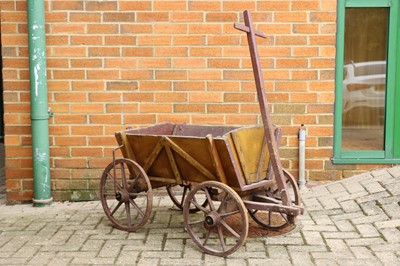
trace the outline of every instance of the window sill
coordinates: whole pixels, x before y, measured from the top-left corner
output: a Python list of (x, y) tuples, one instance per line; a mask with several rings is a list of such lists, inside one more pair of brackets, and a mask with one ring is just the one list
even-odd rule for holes
[(400, 164), (400, 158), (390, 159), (382, 159), (362, 158), (332, 158), (331, 160), (333, 164)]

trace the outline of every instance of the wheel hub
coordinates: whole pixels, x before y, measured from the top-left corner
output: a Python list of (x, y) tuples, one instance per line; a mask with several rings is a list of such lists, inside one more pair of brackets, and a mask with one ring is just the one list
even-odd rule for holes
[(129, 194), (127, 192), (123, 191), (118, 191), (115, 193), (115, 197), (117, 201), (122, 202), (120, 201), (124, 202), (128, 202), (129, 200)]
[(221, 219), (220, 215), (216, 212), (210, 212), (205, 218), (205, 226), (209, 228), (214, 227), (220, 224)]

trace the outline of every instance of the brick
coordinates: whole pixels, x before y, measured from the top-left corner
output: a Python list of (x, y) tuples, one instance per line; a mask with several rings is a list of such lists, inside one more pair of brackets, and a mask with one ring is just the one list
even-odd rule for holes
[[(75, 13), (71, 13), (69, 17), (69, 20), (73, 22), (100, 22), (101, 20), (101, 14), (92, 13), (74, 12)], [(60, 15), (58, 11), (57, 14), (58, 17)]]
[(169, 13), (167, 12), (138, 12), (137, 15), (136, 21), (139, 22), (164, 22), (168, 21), (169, 17)]
[(187, 98), (187, 93), (179, 92), (157, 92), (159, 93), (155, 93), (155, 102), (186, 102), (188, 97)]
[(147, 11), (151, 10), (151, 2), (149, 1), (124, 1), (122, 2), (118, 2), (120, 10), (125, 10), (129, 11), (133, 10), (140, 11)]
[[(179, 47), (173, 46), (175, 47), (155, 47), (154, 52), (155, 56), (159, 56), (176, 57), (184, 57), (188, 56), (188, 48), (184, 47)], [(143, 55), (142, 53), (141, 55)]]
[(303, 22), (307, 21), (307, 13), (305, 12), (292, 11), (290, 12), (277, 12), (275, 15), (275, 21), (278, 22)]
[(218, 70), (215, 70), (207, 69), (205, 70), (189, 70), (188, 76), (190, 80), (221, 80), (222, 76), (222, 71)]
[(121, 29), (121, 33), (128, 34), (134, 34), (149, 33), (153, 33), (153, 29), (152, 25), (146, 24), (142, 24), (136, 23), (134, 24), (124, 24), (120, 25)]
[(103, 47), (105, 48), (97, 47), (90, 47), (88, 50), (88, 52), (89, 56), (93, 57), (97, 56), (102, 57), (119, 56), (120, 54), (120, 49), (115, 47)]
[(174, 112), (179, 113), (205, 113), (206, 108), (205, 105), (206, 104), (196, 104), (190, 103), (188, 104), (174, 104)]
[(202, 115), (193, 114), (192, 117), (192, 123), (194, 124), (216, 125), (220, 125), (224, 123), (224, 116), (222, 115), (211, 115), (207, 114), (207, 115), (202, 114)]
[(258, 1), (257, 4), (257, 10), (274, 11), (289, 11), (290, 9), (290, 1)]
[(185, 70), (157, 70), (155, 73), (155, 75), (156, 79), (163, 80), (186, 80), (188, 75), (187, 71)]
[(102, 25), (94, 24), (89, 24), (85, 27), (87, 27), (87, 33), (92, 34), (107, 34), (118, 33), (118, 25), (116, 24), (100, 24)]
[(106, 12), (102, 14), (102, 20), (105, 22), (134, 22), (135, 20), (135, 13), (129, 12), (126, 13), (122, 12)]
[(136, 42), (136, 37), (134, 36), (105, 36), (105, 44), (108, 45), (129, 45), (131, 46), (135, 44)]
[(275, 39), (276, 44), (281, 45), (306, 45), (307, 43), (307, 37), (305, 36), (293, 36), (287, 35), (289, 36), (277, 36)]
[(117, 10), (118, 5), (118, 1), (109, 1), (105, 2), (101, 1), (92, 1), (87, 3), (86, 2), (85, 9), (88, 11), (110, 11)]
[(219, 92), (191, 92), (189, 95), (189, 102), (197, 102), (195, 103), (202, 102), (222, 102), (223, 100), (223, 94)]
[(73, 23), (66, 25), (52, 25), (51, 28), (50, 33), (60, 34), (61, 33), (66, 33), (81, 34), (85, 33), (85, 25), (81, 24), (71, 24)]
[[(203, 13), (201, 12), (185, 12), (175, 11), (170, 14), (170, 19), (171, 21), (182, 22), (202, 22), (203, 20)], [(190, 6), (190, 3), (189, 4)]]
[(172, 68), (188, 69), (191, 68), (205, 68), (206, 66), (206, 60), (203, 58), (176, 58), (172, 60)]
[(187, 24), (171, 24), (167, 26), (163, 24), (155, 24), (154, 27), (154, 33), (157, 34), (187, 34), (188, 32), (188, 28)]
[(288, 58), (284, 59), (277, 59), (276, 62), (276, 68), (291, 68), (289, 69), (298, 68), (306, 68), (308, 65), (308, 60), (306, 59), (297, 59)]
[(194, 2), (189, 2), (189, 10), (202, 11), (217, 11), (222, 10), (222, 5), (220, 2), (214, 1), (192, 1)]

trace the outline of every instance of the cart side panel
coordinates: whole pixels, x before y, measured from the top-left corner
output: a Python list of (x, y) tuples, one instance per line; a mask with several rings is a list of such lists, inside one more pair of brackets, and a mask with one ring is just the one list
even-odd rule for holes
[(230, 134), (232, 138), (236, 155), (235, 157), (238, 161), (243, 174), (244, 179), (247, 185), (255, 183), (265, 179), (267, 174), (269, 158), (270, 158), (266, 143), (264, 140), (264, 131), (262, 127), (252, 127), (250, 128), (242, 128), (238, 130), (232, 131)]
[(208, 147), (207, 138), (193, 137), (169, 136), (168, 139), (172, 144), (170, 144), (173, 156), (180, 174), (183, 181), (200, 183), (209, 180), (214, 180), (218, 181), (219, 179), (218, 175), (213, 163)]
[(215, 141), (221, 161), (225, 175), (226, 175), (227, 182), (229, 186), (238, 191), (245, 185), (241, 168), (240, 165), (238, 168), (238, 158), (235, 158), (236, 152), (232, 150), (233, 142), (229, 134), (222, 139), (215, 139)]
[(161, 178), (167, 180), (175, 180), (175, 176), (170, 164), (167, 154), (165, 150), (162, 146), (163, 136), (139, 135), (135, 135), (127, 134), (126, 137), (127, 143), (130, 148), (134, 154), (135, 160), (139, 165), (143, 167), (150, 179)]

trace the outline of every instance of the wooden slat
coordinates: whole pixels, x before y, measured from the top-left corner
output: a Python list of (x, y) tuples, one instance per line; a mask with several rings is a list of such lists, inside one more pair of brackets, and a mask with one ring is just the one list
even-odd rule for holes
[(223, 166), (216, 147), (215, 144), (213, 137), (211, 134), (210, 134), (206, 136), (206, 137), (208, 141), (208, 146), (213, 164), (214, 168), (216, 169), (219, 179), (219, 181), (225, 184), (229, 184), (227, 182), (227, 179), (225, 173), (223, 169)]
[(172, 141), (171, 140), (170, 138), (166, 137), (165, 136), (166, 144), (167, 145), (169, 146), (176, 152), (190, 164), (194, 167), (201, 173), (205, 176), (210, 180), (217, 180), (217, 177), (209, 171), (202, 165), (191, 156), (182, 149)]

